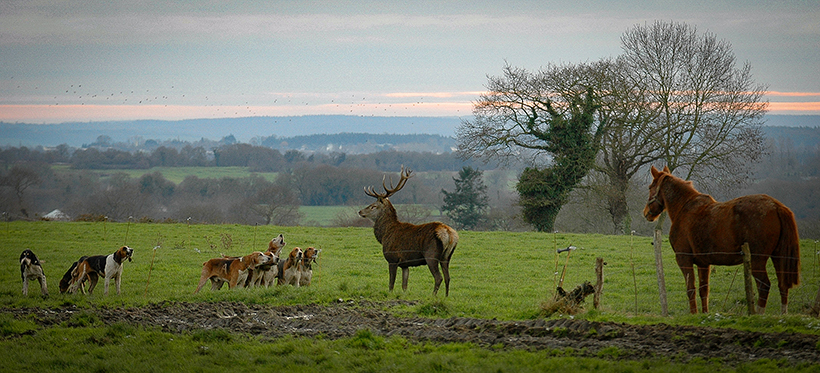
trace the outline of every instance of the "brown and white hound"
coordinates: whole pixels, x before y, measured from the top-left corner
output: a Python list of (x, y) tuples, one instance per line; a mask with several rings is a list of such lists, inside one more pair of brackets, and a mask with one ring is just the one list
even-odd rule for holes
[[(65, 273), (59, 283), (59, 287), (60, 293), (66, 293), (71, 285), (73, 284), (73, 274), (78, 264), (82, 262), (88, 258), (88, 256), (83, 256), (76, 261), (75, 261)], [(95, 284), (98, 280), (98, 275), (95, 271), (87, 274), (86, 281), (90, 280)], [(85, 294), (86, 292), (85, 285), (84, 283), (79, 286), (82, 293)]]
[(269, 241), (269, 247), (266, 253), (272, 257), (272, 261), (269, 265), (258, 267), (254, 272), (250, 283), (254, 286), (263, 286), (268, 287), (276, 283), (279, 271), (280, 255), (281, 251), (286, 244), (282, 234)]
[(300, 280), (299, 281), (301, 286), (309, 286), (311, 282), (313, 273), (312, 266), (317, 261), (319, 253), (321, 252), (321, 249), (316, 249), (313, 247), (309, 247), (305, 250), (304, 250), (300, 276)]
[(287, 260), (282, 263), (280, 269), (281, 274), (277, 283), (280, 285), (288, 284), (296, 287), (300, 287), (301, 268), (303, 264), (303, 252), (299, 247), (295, 247), (290, 253)]
[(239, 284), (242, 288), (247, 278), (249, 269), (253, 269), (258, 266), (267, 264), (272, 258), (258, 251), (242, 257), (227, 257), (211, 259), (202, 264), (203, 266), (200, 280), (194, 294), (198, 293), (207, 281), (211, 280), (212, 286), (212, 290), (218, 290), (224, 282), (228, 282), (230, 290), (234, 288)]

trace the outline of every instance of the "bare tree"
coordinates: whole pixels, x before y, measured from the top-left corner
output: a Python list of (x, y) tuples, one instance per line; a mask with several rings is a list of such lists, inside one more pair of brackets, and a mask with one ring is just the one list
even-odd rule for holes
[(254, 215), (263, 218), (266, 226), (272, 224), (283, 226), (291, 226), (299, 224), (301, 217), (299, 210), (300, 203), (298, 198), (293, 190), (281, 185), (274, 185), (261, 190), (244, 202), (248, 210)]
[(41, 184), (42, 180), (38, 172), (32, 167), (15, 165), (10, 169), (8, 173), (0, 178), (0, 186), (4, 186), (9, 188), (14, 197), (12, 205), (25, 217), (29, 218), (29, 213), (27, 209), (26, 196), (26, 191), (32, 187)]
[(682, 178), (697, 180), (702, 187), (714, 193), (720, 188), (725, 191), (742, 185), (752, 171), (752, 164), (760, 159), (765, 149), (760, 125), (768, 103), (761, 101), (766, 88), (753, 82), (748, 62), (738, 69), (730, 44), (709, 33), (699, 34), (695, 28), (682, 23), (657, 21), (651, 25), (633, 27), (621, 37), (623, 54), (607, 66), (609, 70), (601, 86), (602, 112), (609, 120), (596, 170), (606, 175), (608, 186), (597, 185), (607, 202), (607, 208), (617, 232), (629, 232), (628, 187), (633, 176), (650, 164), (663, 160), (672, 170), (683, 170)]
[(698, 178), (706, 185), (716, 186), (715, 182), (730, 185), (745, 182), (751, 169), (751, 163), (760, 159), (764, 150), (763, 136), (760, 127), (769, 102), (761, 101), (767, 87), (754, 83), (751, 74), (751, 67), (748, 62), (738, 69), (730, 43), (710, 33), (699, 34), (696, 28), (683, 23), (657, 21), (650, 25), (636, 26), (626, 32), (621, 39), (624, 52), (619, 58), (628, 74), (627, 79), (645, 97), (638, 102), (642, 105), (648, 105), (653, 114), (648, 116), (651, 120), (653, 146), (657, 148), (660, 156), (673, 171), (678, 168), (686, 169), (682, 175), (685, 179)]

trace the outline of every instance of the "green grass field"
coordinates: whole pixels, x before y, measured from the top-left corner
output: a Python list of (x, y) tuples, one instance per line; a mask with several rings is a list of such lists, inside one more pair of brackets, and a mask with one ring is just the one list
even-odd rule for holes
[[(541, 304), (552, 296), (559, 274), (567, 263), (565, 286), (568, 290), (585, 281), (595, 282), (594, 261), (598, 256), (606, 260), (601, 310), (591, 311), (592, 296), (586, 299), (587, 312), (576, 316), (601, 321), (684, 324), (820, 334), (818, 321), (804, 314), (814, 301), (819, 281), (817, 242), (802, 241), (803, 283), (790, 292), (790, 316), (779, 316), (779, 292), (773, 287), (766, 316), (746, 318), (742, 276), (737, 267), (718, 267), (712, 277), (711, 314), (689, 315), (683, 280), (666, 241), (663, 253), (670, 317), (661, 317), (651, 237), (501, 232), (460, 232), (461, 239), (451, 262), (452, 279), (450, 297), (432, 296), (433, 279), (425, 266), (411, 269), (408, 292), (387, 292), (388, 269), (371, 228), (272, 227), (268, 226), (52, 222), (4, 222), (0, 224), (0, 267), (0, 303), (4, 307), (55, 307), (73, 304), (79, 307), (127, 307), (167, 301), (198, 302), (233, 301), (257, 304), (281, 305), (314, 303), (328, 304), (339, 299), (365, 299), (379, 302), (392, 299), (417, 300), (419, 305), (395, 309), (399, 314), (420, 315), (424, 305), (442, 301), (447, 308), (433, 317), (459, 316), (506, 320), (541, 318)], [(274, 289), (204, 290), (194, 296), (203, 261), (221, 255), (242, 255), (266, 248), (268, 240), (282, 232), (289, 248), (313, 246), (322, 249), (310, 288), (289, 288), (270, 296)], [(134, 261), (125, 264), (122, 295), (103, 296), (102, 281), (92, 296), (59, 294), (57, 285), (64, 272), (79, 256), (109, 254), (124, 243), (135, 249)], [(29, 296), (22, 297), (18, 258), (24, 248), (32, 249), (42, 260), (48, 278), (51, 297), (40, 298), (37, 286), (31, 286)], [(242, 360), (248, 351), (278, 349), (294, 344), (313, 346), (325, 351), (345, 350), (345, 341), (294, 340), (266, 342), (235, 336), (248, 350), (229, 344), (224, 349), (231, 359)], [(533, 362), (543, 358), (543, 353), (511, 352), (504, 357), (469, 346), (453, 346), (437, 352), (446, 356), (457, 349), (477, 359), (509, 359)], [(137, 333), (150, 341), (122, 341), (124, 345), (147, 344), (172, 352), (177, 346), (166, 339), (179, 339), (179, 344), (190, 344), (192, 336), (173, 336), (151, 330)], [(64, 333), (109, 333), (101, 326), (84, 331), (53, 328), (24, 338), (33, 345), (54, 343)], [(400, 355), (427, 347), (415, 345), (379, 352)], [(430, 370), (429, 365), (399, 365), (395, 370)], [(577, 246), (568, 259), (566, 253), (556, 254), (556, 248)], [(556, 361), (556, 369), (564, 365), (577, 367), (578, 360)], [(0, 319), (1, 328), (14, 330), (16, 323)], [(612, 362), (592, 362), (607, 371), (613, 368)], [(649, 369), (627, 364), (623, 371), (641, 371)], [(469, 365), (457, 365), (459, 370), (472, 370)], [(381, 340), (385, 344), (408, 342)], [(58, 370), (53, 364), (45, 370)], [(169, 367), (159, 364), (158, 371)], [(254, 363), (243, 369), (254, 369)]]

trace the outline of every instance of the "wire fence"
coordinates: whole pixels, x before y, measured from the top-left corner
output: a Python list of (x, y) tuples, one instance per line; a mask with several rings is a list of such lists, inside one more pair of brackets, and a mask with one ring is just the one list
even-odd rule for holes
[[(662, 310), (654, 250), (636, 250), (628, 257), (621, 255), (611, 255), (608, 259), (605, 251), (597, 254), (604, 260), (601, 310), (637, 314), (662, 314)], [(674, 253), (668, 243), (664, 242), (662, 249), (663, 276), (669, 315), (689, 314), (689, 301), (684, 274), (674, 258), (680, 255), (707, 255), (738, 256), (737, 266), (712, 265), (710, 270), (709, 293), (709, 313), (732, 315), (747, 315), (747, 306), (741, 253), (685, 254)], [(800, 284), (790, 289), (788, 295), (788, 309), (790, 314), (811, 314), (820, 283), (820, 255), (816, 241), (802, 240), (801, 247), (801, 269), (795, 273), (800, 275)], [(557, 254), (558, 270), (554, 276), (556, 285), (561, 272), (565, 272), (564, 287), (568, 288), (584, 281), (595, 282), (593, 267), (594, 259), (590, 253), (580, 253), (568, 262), (567, 269), (563, 271), (563, 254)], [(770, 287), (765, 314), (779, 315), (781, 311), (781, 296), (776, 272), (769, 256), (766, 260), (766, 270), (770, 283)], [(698, 312), (702, 310), (697, 266), (693, 266), (695, 296)], [(757, 302), (759, 280), (755, 279), (754, 297)], [(765, 255), (751, 254), (756, 259)], [(788, 257), (774, 256), (780, 259), (794, 259)]]

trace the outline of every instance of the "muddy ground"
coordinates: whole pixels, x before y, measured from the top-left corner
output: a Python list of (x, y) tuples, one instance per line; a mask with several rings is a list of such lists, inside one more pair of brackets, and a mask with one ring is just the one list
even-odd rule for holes
[(72, 315), (79, 312), (95, 313), (104, 324), (127, 323), (161, 328), (165, 331), (176, 333), (211, 328), (222, 328), (234, 332), (273, 338), (290, 335), (311, 337), (321, 335), (332, 339), (353, 336), (359, 329), (368, 329), (375, 334), (383, 336), (400, 336), (411, 341), (440, 343), (455, 342), (468, 342), (484, 347), (494, 346), (512, 349), (572, 351), (572, 356), (613, 357), (615, 350), (619, 359), (665, 358), (684, 363), (696, 358), (717, 359), (731, 365), (765, 358), (777, 360), (786, 359), (790, 364), (820, 363), (819, 336), (793, 333), (765, 333), (706, 327), (658, 325), (637, 325), (597, 322), (566, 318), (516, 321), (503, 321), (456, 317), (440, 319), (398, 317), (386, 310), (400, 302), (389, 303), (351, 302), (340, 301), (330, 306), (311, 305), (285, 306), (247, 305), (239, 303), (172, 303), (125, 309), (80, 309), (73, 306), (55, 309), (4, 309), (0, 311), (22, 317), (34, 317), (43, 326), (61, 324), (70, 326)]

